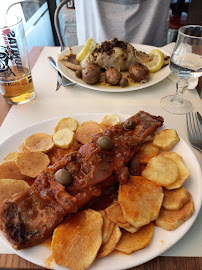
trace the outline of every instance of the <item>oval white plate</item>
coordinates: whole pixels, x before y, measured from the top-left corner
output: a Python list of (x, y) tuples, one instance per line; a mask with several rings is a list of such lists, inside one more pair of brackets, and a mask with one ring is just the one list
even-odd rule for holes
[[(75, 72), (68, 68), (60, 61), (58, 61), (58, 57), (56, 62), (59, 69), (62, 75), (73, 82), (74, 82), (83, 87), (98, 91), (111, 92), (124, 92), (138, 90), (151, 86), (158, 83), (166, 78), (170, 73), (170, 69), (168, 65), (162, 68), (158, 71), (157, 72), (152, 74), (150, 80), (146, 83), (144, 83), (138, 86), (133, 85), (125, 87), (125, 88), (120, 87), (116, 87), (114, 86), (110, 88), (111, 87), (105, 87), (102, 85), (92, 85), (86, 84), (83, 80), (76, 77)], [(159, 48), (147, 45), (136, 44), (132, 44), (136, 49), (144, 52), (149, 53), (154, 49), (158, 49)], [(83, 47), (84, 46), (74, 46), (76, 47), (72, 47), (72, 49), (73, 53), (78, 54), (76, 53), (80, 52)], [(65, 49), (60, 55), (64, 55), (69, 54), (69, 49)], [(170, 56), (170, 53), (167, 52), (162, 49), (160, 49), (165, 55)]]
[[(181, 155), (187, 167), (190, 171), (191, 176), (185, 182), (184, 187), (192, 194), (194, 203), (195, 211), (191, 218), (174, 231), (167, 231), (155, 226), (153, 237), (149, 245), (144, 249), (138, 251), (130, 255), (126, 255), (116, 252), (104, 258), (98, 259), (95, 261), (90, 269), (99, 270), (107, 269), (112, 270), (124, 269), (137, 266), (150, 260), (158, 256), (174, 245), (176, 243), (186, 234), (194, 222), (199, 212), (201, 204), (202, 178), (202, 174), (200, 166), (197, 159), (188, 144), (182, 139), (180, 141), (172, 150)], [(4, 158), (8, 153), (19, 150), (19, 147), (26, 138), (36, 132), (43, 132), (48, 134), (52, 134), (57, 123), (62, 117), (58, 117), (53, 119), (47, 120), (30, 126), (14, 134), (6, 139), (0, 146), (0, 163), (2, 163)], [(51, 254), (50, 250), (44, 245), (36, 245), (38, 246), (17, 251), (13, 249), (13, 252), (25, 259), (40, 266), (57, 269), (66, 269), (55, 264), (47, 265), (48, 258)], [(105, 114), (81, 114), (79, 115), (67, 115), (75, 118), (80, 124), (85, 121), (90, 120), (101, 122), (101, 121)], [(1, 232), (0, 234), (0, 240), (10, 247), (9, 243), (5, 238)], [(129, 115), (119, 115), (122, 121), (129, 117)]]

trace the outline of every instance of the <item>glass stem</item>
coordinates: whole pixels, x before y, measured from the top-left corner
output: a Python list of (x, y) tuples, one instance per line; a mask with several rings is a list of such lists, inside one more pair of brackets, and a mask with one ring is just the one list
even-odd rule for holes
[(172, 103), (177, 104), (183, 104), (184, 100), (184, 96), (183, 94), (186, 89), (187, 91), (188, 85), (189, 85), (187, 80), (185, 79), (181, 79), (177, 81), (176, 86), (176, 93), (171, 101)]

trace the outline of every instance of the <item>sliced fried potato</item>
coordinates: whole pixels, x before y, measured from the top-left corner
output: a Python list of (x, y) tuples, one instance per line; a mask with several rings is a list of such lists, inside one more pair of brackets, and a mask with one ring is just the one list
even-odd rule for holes
[(25, 153), (31, 152), (25, 147), (24, 143), (19, 147), (20, 151), (20, 152)]
[(102, 211), (99, 211), (102, 216), (103, 220), (102, 236), (102, 244), (106, 244), (109, 240), (114, 228), (114, 223), (107, 218), (104, 210), (100, 210)]
[(53, 149), (54, 145), (54, 143), (52, 138), (53, 137), (49, 135), (44, 133), (36, 133), (32, 135), (25, 139), (24, 144), (25, 148), (30, 152), (42, 152), (46, 153), (52, 149)]
[(23, 180), (7, 179), (0, 179), (0, 202), (10, 197), (15, 194), (20, 192), (24, 192), (30, 188), (30, 186), (27, 182)]
[(151, 223), (147, 225), (146, 225), (138, 230), (138, 231), (134, 233), (130, 233), (126, 231), (122, 231), (122, 235), (120, 240), (115, 249), (126, 254), (130, 254), (138, 250), (145, 248), (150, 242), (152, 238), (153, 234), (153, 224)]
[(92, 121), (88, 121), (86, 122), (85, 122), (79, 126), (76, 132), (76, 139), (83, 144), (85, 144), (89, 142), (92, 138), (92, 135), (103, 132), (102, 131), (102, 129), (96, 122)]
[(180, 141), (180, 138), (179, 138), (177, 133), (176, 130), (170, 129), (163, 129), (165, 130), (161, 130), (158, 132), (156, 134), (153, 141), (153, 145), (159, 148), (164, 151), (170, 150), (172, 148)]
[(180, 210), (184, 205), (185, 204), (189, 201), (189, 194), (187, 190), (183, 187), (182, 187), (178, 189), (170, 190), (164, 189), (164, 197), (162, 205), (164, 209), (169, 210)]
[(162, 204), (163, 198), (163, 194), (162, 187), (159, 186), (143, 177), (139, 176), (131, 176), (131, 183), (120, 185), (118, 192), (118, 201), (122, 209), (125, 220), (134, 226), (135, 228), (139, 228), (149, 223), (157, 218)]
[(19, 168), (16, 163), (16, 161), (12, 160), (11, 161), (7, 161), (3, 162), (0, 166), (0, 179), (10, 179), (23, 180), (25, 179), (25, 175), (22, 174)]
[(53, 140), (55, 145), (60, 148), (64, 149), (68, 149), (73, 143), (74, 142), (75, 134), (74, 132), (67, 128), (63, 128), (65, 129), (58, 130), (53, 136)]
[(180, 176), (179, 174), (179, 170), (175, 162), (172, 160), (168, 158), (159, 155), (150, 159), (146, 167), (142, 172), (142, 176), (143, 176), (151, 181), (163, 186), (168, 186), (175, 182), (178, 178)]
[(56, 126), (54, 130), (55, 133), (59, 130), (66, 128), (68, 128), (74, 132), (75, 132), (79, 124), (78, 123), (76, 120), (70, 117), (66, 117), (68, 118), (64, 118), (59, 121)]
[(137, 154), (139, 158), (141, 164), (147, 164), (150, 159), (155, 156), (157, 156), (158, 152), (159, 152), (159, 148), (156, 147), (152, 144), (154, 143), (150, 141), (145, 143), (140, 147), (140, 149)]
[(9, 161), (14, 160), (15, 161), (16, 160), (18, 155), (19, 155), (19, 152), (12, 152), (8, 154), (4, 159), (4, 161)]
[(190, 199), (181, 209), (176, 211), (168, 210), (161, 208), (161, 210), (159, 216), (154, 222), (155, 225), (169, 231), (175, 230), (191, 217), (194, 212), (194, 206), (191, 194), (190, 195)]
[(47, 168), (50, 163), (50, 159), (49, 159), (48, 155), (45, 154), (41, 152), (31, 152), (27, 153), (20, 153), (17, 158), (16, 162), (18, 167), (19, 167), (21, 173), (27, 176), (34, 178), (38, 176), (43, 170)]
[(104, 116), (104, 117), (101, 122), (100, 125), (102, 127), (109, 126), (109, 127), (117, 125), (121, 124), (120, 123), (120, 119), (118, 115), (116, 114), (112, 114), (108, 115)]
[(108, 255), (113, 252), (119, 241), (121, 237), (121, 231), (117, 225), (115, 225), (112, 233), (108, 242), (100, 247), (97, 257), (100, 258), (104, 257)]
[(89, 268), (95, 259), (102, 243), (102, 229), (103, 221), (102, 217), (100, 213), (91, 209), (88, 209), (77, 213), (73, 215), (54, 230), (52, 242), (52, 254), (54, 259), (57, 264), (61, 265), (73, 270), (83, 270)]
[(179, 176), (177, 180), (173, 183), (165, 187), (168, 189), (173, 189), (180, 188), (188, 177), (189, 177), (190, 173), (186, 166), (185, 165), (183, 161), (181, 156), (174, 152), (162, 152), (160, 155), (164, 157), (168, 158), (174, 161), (176, 164), (179, 170)]

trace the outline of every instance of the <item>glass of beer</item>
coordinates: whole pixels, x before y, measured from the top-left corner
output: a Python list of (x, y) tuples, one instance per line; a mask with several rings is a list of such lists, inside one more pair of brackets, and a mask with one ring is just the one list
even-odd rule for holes
[(0, 92), (4, 97), (9, 104), (23, 104), (28, 102), (32, 100), (35, 96), (34, 87), (31, 74), (27, 49), (24, 29), (21, 17), (6, 14), (0, 16)]

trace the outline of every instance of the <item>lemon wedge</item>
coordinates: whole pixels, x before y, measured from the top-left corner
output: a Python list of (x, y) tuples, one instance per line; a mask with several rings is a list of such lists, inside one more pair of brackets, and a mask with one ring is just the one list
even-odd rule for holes
[(83, 49), (77, 54), (76, 59), (76, 60), (80, 62), (86, 57), (89, 52), (93, 50), (96, 45), (96, 42), (91, 38), (92, 39), (88, 39)]
[(160, 50), (156, 49), (154, 49), (154, 51), (153, 49), (149, 55), (151, 60), (151, 61), (147, 62), (149, 63), (144, 63), (144, 65), (148, 67), (149, 71), (153, 73), (154, 72), (158, 71), (163, 65), (164, 61), (164, 55)]

